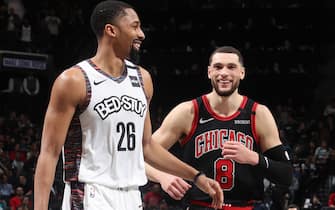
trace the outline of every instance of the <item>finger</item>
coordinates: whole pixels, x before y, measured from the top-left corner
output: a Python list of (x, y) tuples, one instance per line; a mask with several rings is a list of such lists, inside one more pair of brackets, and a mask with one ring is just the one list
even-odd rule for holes
[(223, 192), (220, 186), (217, 182), (213, 181), (212, 186), (213, 190), (216, 192), (214, 198), (213, 196), (213, 201), (212, 203), (213, 207), (217, 208), (221, 208), (223, 203)]
[(223, 155), (223, 158), (228, 159), (234, 160), (237, 159), (236, 156), (237, 155)]
[(171, 198), (175, 199), (176, 200), (180, 200), (183, 196), (183, 194), (179, 192), (179, 191), (172, 187), (167, 191), (167, 192)]
[(240, 144), (240, 142), (234, 141), (227, 141), (223, 143), (225, 144), (223, 145), (236, 145)]
[(168, 193), (171, 198), (175, 200), (181, 200), (183, 196), (181, 196), (177, 194), (173, 193), (175, 192), (169, 191)]
[(222, 153), (223, 156), (228, 155), (236, 155), (237, 153), (237, 151), (229, 149), (225, 149)]
[(224, 144), (223, 147), (223, 149), (237, 149), (239, 146), (240, 145), (232, 144)]
[(236, 158), (241, 154), (241, 150), (239, 150), (234, 148), (232, 149), (224, 149), (222, 152), (222, 156), (227, 159), (232, 158)]
[(175, 196), (179, 197), (183, 197), (185, 195), (186, 191), (179, 185), (175, 183), (171, 186), (171, 190), (175, 195)]
[(179, 183), (172, 183), (172, 187), (174, 191), (178, 192), (180, 194), (184, 194), (186, 192), (182, 186), (181, 187)]
[(209, 182), (210, 186), (210, 191), (211, 191), (210, 195), (212, 198), (212, 204), (211, 204), (214, 209), (215, 207), (215, 209), (220, 207), (220, 192), (223, 191), (216, 186), (216, 182), (215, 182), (211, 180), (211, 182)]
[(178, 179), (177, 181), (178, 185), (177, 186), (178, 188), (182, 188), (185, 192), (192, 187), (191, 186), (191, 185), (186, 182), (182, 179)]

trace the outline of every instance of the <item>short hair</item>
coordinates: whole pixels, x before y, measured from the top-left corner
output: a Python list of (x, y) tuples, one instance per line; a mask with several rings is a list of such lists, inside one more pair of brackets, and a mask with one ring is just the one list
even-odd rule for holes
[(243, 57), (240, 51), (237, 49), (231, 46), (221, 46), (223, 47), (219, 47), (215, 49), (212, 53), (209, 58), (209, 65), (212, 61), (213, 56), (217, 53), (233, 53), (237, 55), (240, 63), (241, 63), (243, 67), (244, 64), (243, 59)]
[(298, 205), (294, 204), (289, 204), (287, 208), (287, 209), (292, 208), (296, 208), (298, 210), (300, 209)]
[(92, 29), (97, 38), (101, 38), (103, 34), (103, 32), (105, 25), (109, 23), (114, 24), (115, 24), (116, 18), (121, 17), (126, 15), (125, 9), (129, 8), (134, 9), (132, 6), (126, 3), (121, 1), (109, 0), (105, 0), (96, 5), (91, 15), (90, 20), (91, 29)]

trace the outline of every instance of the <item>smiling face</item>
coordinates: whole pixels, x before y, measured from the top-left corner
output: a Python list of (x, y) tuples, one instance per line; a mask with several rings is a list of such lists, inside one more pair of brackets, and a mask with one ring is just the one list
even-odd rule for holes
[(141, 28), (141, 23), (137, 14), (132, 8), (128, 8), (124, 10), (125, 15), (119, 17), (116, 22), (113, 26), (113, 28), (115, 35), (115, 41), (113, 44), (116, 48), (120, 50), (121, 55), (132, 60), (137, 59), (138, 55), (142, 42), (146, 38)]
[(237, 54), (231, 53), (223, 53), (219, 52), (214, 54), (213, 54), (210, 65), (208, 67), (208, 77), (211, 81), (212, 86), (215, 91), (218, 95), (227, 97), (231, 95), (236, 92), (239, 86), (240, 82), (244, 77), (245, 73), (244, 68), (240, 62)]

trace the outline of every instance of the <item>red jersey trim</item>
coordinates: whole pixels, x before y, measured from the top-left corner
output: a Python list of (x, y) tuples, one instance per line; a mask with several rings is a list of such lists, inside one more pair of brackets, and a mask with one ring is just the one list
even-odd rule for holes
[(247, 102), (247, 99), (249, 99), (245, 96), (243, 96), (243, 99), (241, 104), (238, 110), (233, 114), (229, 116), (225, 117), (220, 116), (213, 111), (205, 94), (204, 96), (203, 94), (202, 99), (207, 110), (213, 117), (219, 120), (224, 121), (228, 121), (233, 119), (239, 115), (240, 114), (240, 110), (244, 108)]
[(257, 144), (259, 144), (259, 138), (256, 131), (256, 124), (255, 120), (256, 114), (256, 110), (258, 103), (255, 102), (252, 107), (252, 111), (251, 122), (252, 133), (254, 137)]
[(181, 145), (185, 145), (190, 139), (194, 133), (197, 127), (199, 116), (199, 106), (196, 100), (197, 99), (193, 99), (192, 101), (194, 109), (194, 117), (192, 122), (192, 126), (190, 131), (185, 138), (183, 138), (180, 142)]

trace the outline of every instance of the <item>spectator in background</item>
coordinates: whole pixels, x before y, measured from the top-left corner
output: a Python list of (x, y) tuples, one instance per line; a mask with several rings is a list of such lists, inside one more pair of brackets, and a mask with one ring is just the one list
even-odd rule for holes
[(310, 207), (314, 210), (314, 209), (316, 210), (321, 208), (322, 206), (322, 204), (318, 195), (314, 193), (312, 197), (312, 207)]
[(60, 17), (57, 16), (55, 10), (51, 9), (49, 12), (49, 14), (47, 14), (44, 20), (48, 31), (49, 42), (48, 43), (49, 45), (47, 50), (53, 52), (53, 49), (52, 49), (55, 45), (57, 40), (60, 33), (60, 29), (61, 25), (62, 22)]
[(32, 203), (31, 199), (27, 196), (24, 196), (22, 200), (22, 201), (21, 205), (16, 209), (18, 210), (32, 210)]
[(26, 17), (24, 17), (22, 21), (21, 30), (20, 29), (20, 34), (21, 50), (25, 51), (26, 52), (32, 52), (32, 27), (30, 23), (30, 20)]
[(8, 182), (8, 176), (4, 174), (3, 173), (1, 177), (0, 188), (0, 199), (4, 199), (7, 203), (14, 192), (13, 186), (12, 184)]
[(17, 210), (17, 209), (22, 203), (23, 198), (24, 196), (24, 192), (22, 187), (17, 187), (15, 191), (15, 195), (14, 196), (10, 198), (9, 205), (11, 209), (12, 210)]
[(330, 152), (328, 162), (328, 178), (329, 186), (331, 186), (330, 188), (334, 187), (335, 189), (335, 148), (333, 147)]
[(163, 198), (163, 197), (160, 190), (161, 190), (160, 185), (156, 183), (153, 183), (149, 191), (145, 194), (143, 199), (145, 208), (146, 210), (157, 209), (159, 208), (160, 203)]
[[(332, 134), (332, 137), (335, 137), (335, 131), (334, 127), (335, 119), (335, 97), (331, 99), (331, 100), (326, 106), (324, 110), (323, 115), (324, 115), (327, 127), (329, 130), (331, 136)], [(333, 141), (331, 145), (335, 147), (335, 141)]]
[(25, 8), (23, 3), (22, 0), (6, 0), (7, 4), (8, 4), (8, 8), (12, 8), (16, 11), (15, 12), (19, 17), (21, 19), (24, 17), (25, 13)]
[(327, 165), (330, 152), (330, 149), (326, 140), (321, 140), (321, 145), (316, 148), (314, 155), (315, 163), (317, 168), (319, 172), (320, 178), (325, 178), (327, 174), (328, 170), (328, 169)]
[(14, 8), (9, 8), (7, 19), (7, 41), (8, 47), (16, 49), (17, 48), (17, 44), (18, 36), (20, 30), (21, 20), (19, 16), (16, 13)]
[(330, 195), (329, 193), (328, 202), (328, 207), (333, 208), (335, 208), (335, 185), (333, 185), (332, 188)]
[(326, 106), (323, 113), (324, 116), (333, 115), (335, 116), (335, 97), (333, 98), (332, 98), (328, 104)]
[(299, 210), (300, 209), (298, 205), (294, 204), (290, 204), (289, 206), (288, 204), (287, 210)]
[(11, 165), (13, 169), (14, 169), (17, 176), (20, 174), (21, 174), (22, 171), (24, 166), (24, 163), (20, 157), (22, 156), (19, 154), (22, 154), (18, 151), (16, 151), (15, 154), (15, 158), (12, 162), (12, 165)]
[(21, 174), (20, 176), (19, 174), (18, 180), (19, 178), (18, 183), (18, 185), (20, 188), (21, 186), (24, 192), (24, 195), (28, 196), (32, 194), (32, 185), (31, 180), (26, 177), (25, 175)]

